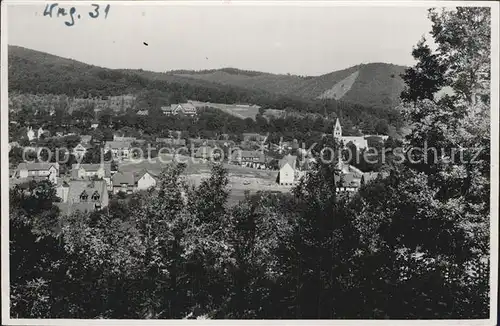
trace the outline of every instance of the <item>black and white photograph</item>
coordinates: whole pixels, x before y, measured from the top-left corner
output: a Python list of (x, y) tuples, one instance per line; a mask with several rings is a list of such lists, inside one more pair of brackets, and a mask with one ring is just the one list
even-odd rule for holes
[(196, 323), (242, 322), (310, 325), (325, 319), (331, 324), (404, 323), (425, 319), (430, 324), (497, 325), (499, 126), (499, 3), (459, 1), (364, 2), (238, 1), (8, 1), (1, 3), (1, 198), (2, 220), (2, 325), (65, 325), (83, 321), (91, 325), (115, 322)]

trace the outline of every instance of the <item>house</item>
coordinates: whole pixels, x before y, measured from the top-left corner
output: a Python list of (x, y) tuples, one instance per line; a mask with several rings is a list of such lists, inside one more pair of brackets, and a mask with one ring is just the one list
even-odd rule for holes
[(166, 138), (156, 138), (156, 143), (161, 143), (174, 146), (186, 146), (186, 140), (184, 139)]
[(84, 179), (96, 178), (100, 179), (105, 180), (109, 190), (112, 188), (111, 177), (111, 163), (102, 163), (100, 164), (73, 164), (71, 171), (71, 178), (79, 180)]
[(10, 153), (10, 150), (16, 147), (20, 147), (20, 144), (18, 142), (14, 141), (12, 143), (11, 141), (8, 145), (8, 150)]
[(136, 114), (140, 116), (148, 116), (149, 114), (149, 110), (145, 109), (147, 110), (141, 110), (137, 111), (137, 113)]
[(31, 141), (35, 139), (36, 138), (35, 133), (32, 128), (33, 127), (29, 127), (27, 130), (27, 136), (29, 141)]
[(131, 149), (131, 142), (127, 141), (107, 141), (108, 142), (105, 142), (104, 150), (106, 154), (109, 151), (111, 151), (113, 160), (114, 159), (128, 159), (130, 155)]
[(371, 138), (372, 137), (376, 138), (380, 138), (382, 142), (384, 142), (388, 140), (389, 136), (387, 135), (366, 135), (363, 137), (367, 138)]
[(267, 139), (267, 135), (263, 135), (256, 133), (244, 133), (242, 134), (243, 138), (243, 141), (246, 142), (252, 141), (261, 142), (265, 142)]
[(106, 183), (105, 181), (95, 180), (72, 180), (70, 181), (62, 181), (56, 188), (56, 192), (60, 199), (61, 197), (61, 202), (55, 204), (60, 208), (62, 215), (69, 215), (79, 211), (83, 213), (87, 212), (91, 212), (102, 209), (108, 206), (109, 200)]
[(343, 136), (342, 139), (342, 143), (346, 146), (350, 143), (351, 143), (356, 146), (356, 147), (358, 150), (365, 149), (368, 147), (368, 143), (367, 139), (363, 136)]
[(279, 171), (277, 179), (277, 183), (281, 185), (293, 185), (295, 180), (295, 168), (297, 157), (297, 156), (292, 155), (288, 155), (279, 161)]
[(339, 175), (335, 175), (334, 178), (336, 190), (337, 193), (353, 193), (358, 190), (361, 185), (361, 177), (358, 175), (354, 173), (340, 173)]
[(95, 129), (94, 130), (98, 128), (99, 124), (97, 123), (92, 123), (91, 125), (91, 129)]
[(152, 187), (156, 187), (157, 181), (157, 176), (154, 174), (146, 170), (143, 170), (136, 173), (132, 172), (119, 172), (112, 176), (112, 190), (114, 194), (121, 192), (129, 194), (139, 190), (146, 190)]
[(81, 143), (88, 144), (91, 142), (92, 138), (92, 136), (90, 135), (81, 135), (80, 138)]
[(202, 146), (197, 149), (194, 155), (194, 157), (199, 159), (208, 160), (212, 159), (216, 160), (224, 156), (224, 153), (222, 149), (217, 147), (211, 148), (213, 147), (206, 146)]
[(231, 154), (231, 161), (242, 166), (262, 169), (266, 167), (266, 160), (264, 152), (260, 151), (242, 150), (234, 150)]
[(57, 184), (55, 188), (56, 190), (56, 196), (60, 198), (62, 203), (66, 203), (68, 201), (69, 187), (70, 182), (67, 180), (59, 179)]
[(40, 127), (37, 132), (37, 137), (38, 139), (41, 138), (41, 137), (45, 132), (42, 127)]
[(136, 141), (138, 139), (135, 137), (127, 137), (123, 136), (113, 135), (113, 141), (129, 142), (131, 143)]
[(191, 103), (182, 103), (180, 104), (172, 104), (169, 106), (161, 107), (162, 112), (166, 115), (175, 115), (182, 114), (188, 116), (195, 116), (197, 112), (195, 106)]
[(16, 175), (20, 178), (24, 179), (27, 178), (31, 178), (35, 177), (39, 179), (47, 179), (56, 185), (59, 174), (59, 165), (56, 161), (56, 163), (19, 163)]
[(80, 159), (84, 157), (88, 149), (90, 149), (92, 146), (90, 144), (82, 142), (81, 142), (73, 148), (72, 153), (75, 157), (76, 159)]
[(206, 143), (207, 139), (193, 138), (189, 138), (189, 142), (190, 146), (198, 147), (206, 145)]
[(283, 142), (281, 139), (278, 145), (273, 143), (271, 145), (271, 149), (281, 154), (285, 151), (288, 151), (292, 149), (291, 142)]
[(168, 138), (179, 138), (177, 139), (181, 138), (182, 134), (182, 131), (178, 130), (169, 130), (168, 133)]
[(361, 178), (363, 174), (363, 172), (359, 169), (352, 165), (348, 164), (346, 164), (340, 161), (340, 162), (335, 165), (335, 168), (339, 170), (340, 170), (341, 173), (346, 174), (352, 173), (353, 174), (357, 176), (355, 177)]

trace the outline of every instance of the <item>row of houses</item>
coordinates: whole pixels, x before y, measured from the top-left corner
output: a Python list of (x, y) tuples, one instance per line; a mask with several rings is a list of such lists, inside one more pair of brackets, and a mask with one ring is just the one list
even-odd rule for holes
[[(260, 169), (267, 169), (270, 163), (274, 158), (266, 155), (265, 152), (256, 150), (233, 150), (232, 154), (231, 152), (226, 154), (230, 157), (223, 157), (231, 164), (241, 165), (240, 166), (253, 168)], [(198, 159), (207, 160), (217, 160), (221, 158), (225, 154), (223, 148), (218, 147), (202, 146), (197, 149), (194, 154), (194, 158)]]
[(69, 176), (60, 176), (60, 167), (58, 163), (20, 163), (11, 181), (11, 186), (24, 183), (30, 181), (38, 181), (47, 180), (54, 184), (56, 191), (56, 195), (62, 200), (57, 204), (63, 213), (69, 214), (77, 210), (84, 211), (89, 211), (106, 207), (108, 205), (109, 197), (108, 192), (115, 194), (122, 192), (129, 194), (140, 190), (144, 190), (157, 186), (157, 175), (149, 171), (145, 170), (137, 172), (119, 172), (111, 170), (111, 165), (107, 163), (99, 164), (75, 164), (73, 165)]

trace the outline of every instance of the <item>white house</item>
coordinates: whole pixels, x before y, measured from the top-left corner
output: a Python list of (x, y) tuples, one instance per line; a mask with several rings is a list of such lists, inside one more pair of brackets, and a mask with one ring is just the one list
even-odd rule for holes
[(29, 127), (27, 131), (27, 136), (29, 141), (31, 141), (35, 139), (36, 138), (35, 133), (32, 128), (33, 127)]
[(44, 133), (45, 131), (41, 128), (43, 127), (40, 127), (37, 132), (37, 138), (40, 138)]
[(137, 189), (139, 190), (143, 190), (148, 189), (151, 187), (155, 187), (157, 183), (157, 181), (156, 177), (151, 174), (147, 171), (144, 171), (140, 173), (140, 174), (136, 176), (137, 182)]
[(104, 148), (106, 154), (109, 150), (110, 152), (111, 150), (113, 159), (125, 159), (129, 158), (130, 153), (131, 149), (131, 142), (127, 141), (106, 141)]
[(344, 146), (349, 145), (347, 144), (351, 143), (355, 145), (357, 149), (364, 149), (368, 147), (368, 142), (365, 136), (343, 136), (342, 139)]
[(111, 178), (111, 163), (102, 163), (100, 164), (73, 164), (72, 166), (71, 175), (72, 179), (79, 179), (77, 180), (85, 179), (89, 179), (94, 177), (105, 180), (110, 191), (112, 187)]
[(82, 142), (73, 148), (72, 154), (78, 159), (83, 158), (85, 155), (87, 151), (91, 146), (89, 144)]
[(56, 185), (59, 174), (59, 165), (56, 161), (56, 163), (19, 163), (17, 170), (17, 174), (20, 178), (47, 179)]
[(297, 157), (293, 155), (286, 155), (281, 161), (280, 159), (279, 165), (280, 169), (278, 175), (277, 182), (281, 185), (293, 185), (295, 180), (295, 169), (296, 161)]
[(119, 172), (113, 175), (112, 180), (112, 185), (113, 193), (117, 193), (122, 192), (129, 194), (139, 190), (145, 190), (151, 187), (156, 187), (157, 179), (155, 175), (145, 170), (136, 173), (130, 172)]

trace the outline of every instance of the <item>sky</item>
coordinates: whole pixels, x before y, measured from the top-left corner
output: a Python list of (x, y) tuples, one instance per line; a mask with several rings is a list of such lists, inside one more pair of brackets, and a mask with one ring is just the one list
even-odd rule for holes
[[(262, 6), (235, 4), (228, 1), (215, 5), (121, 5), (111, 2), (106, 18), (104, 12), (106, 3), (100, 2), (99, 16), (93, 19), (88, 15), (95, 10), (89, 3), (75, 6), (74, 26), (66, 26), (64, 22), (71, 21), (69, 15), (57, 17), (57, 9), (53, 10), (53, 16), (43, 15), (46, 3), (23, 5), (17, 4), (8, 6), (8, 43), (33, 49), (107, 68), (124, 68), (163, 71), (178, 69), (197, 70), (227, 67), (276, 73), (316, 76), (364, 63), (381, 62), (410, 66), (414, 63), (411, 53), (412, 47), (430, 30), (431, 24), (427, 17), (427, 7), (381, 7), (287, 6)], [(74, 6), (60, 3), (59, 7), (69, 10)]]

